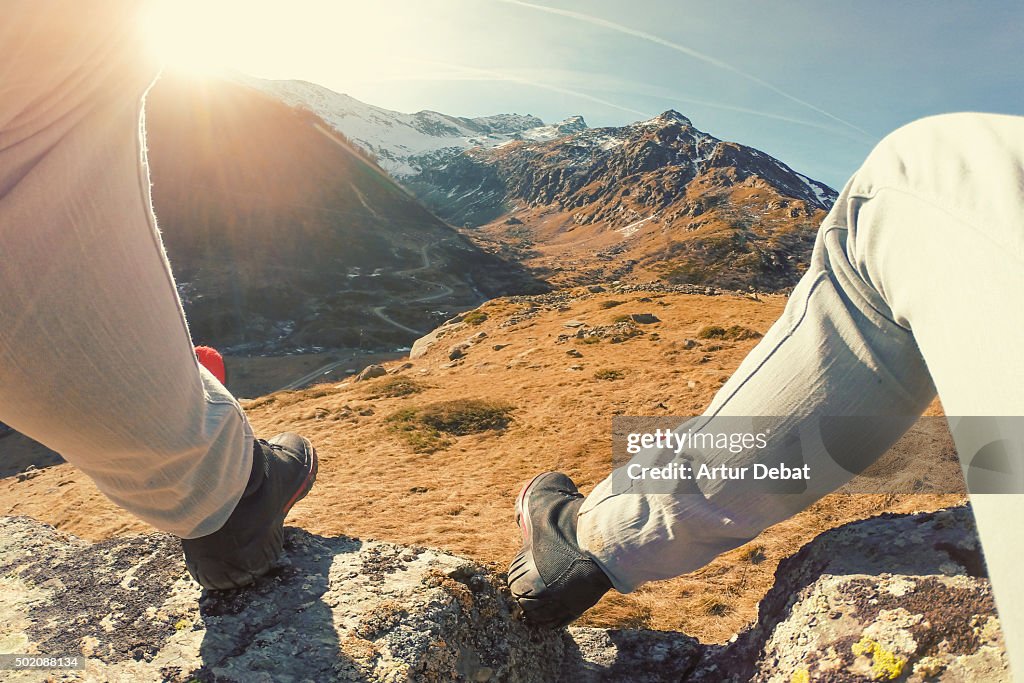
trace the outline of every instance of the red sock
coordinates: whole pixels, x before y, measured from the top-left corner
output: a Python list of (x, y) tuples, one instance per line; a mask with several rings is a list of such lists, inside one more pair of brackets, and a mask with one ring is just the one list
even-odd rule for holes
[(226, 385), (226, 370), (222, 355), (216, 349), (206, 346), (197, 346), (195, 349), (196, 356), (200, 363), (216, 377), (221, 383)]

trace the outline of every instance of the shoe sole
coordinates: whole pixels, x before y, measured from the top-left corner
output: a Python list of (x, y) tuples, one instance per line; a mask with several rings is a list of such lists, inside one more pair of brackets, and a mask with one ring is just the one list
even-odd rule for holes
[(544, 473), (534, 477), (522, 490), (517, 497), (515, 518), (523, 536), (523, 547), (513, 560), (508, 570), (508, 585), (513, 595), (525, 612), (531, 611), (536, 600), (530, 596), (543, 591), (548, 587), (539, 572), (533, 559), (532, 544), (532, 523), (529, 512), (530, 496), (535, 485), (542, 478), (553, 473)]
[(268, 535), (261, 540), (262, 548), (262, 562), (255, 570), (249, 570), (228, 564), (222, 559), (207, 564), (207, 566), (217, 566), (223, 570), (214, 575), (201, 572), (198, 567), (204, 562), (189, 561), (186, 557), (186, 566), (193, 578), (205, 588), (211, 590), (225, 590), (241, 588), (248, 586), (267, 573), (283, 552), (283, 522), (292, 507), (307, 495), (315, 482), (318, 470), (318, 457), (316, 449), (308, 439), (301, 437), (307, 452), (311, 454), (305, 477), (291, 498), (287, 501), (280, 514), (276, 517)]

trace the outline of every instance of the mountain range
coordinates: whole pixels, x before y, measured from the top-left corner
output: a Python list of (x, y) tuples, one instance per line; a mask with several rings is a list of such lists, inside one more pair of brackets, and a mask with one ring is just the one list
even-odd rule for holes
[(266, 93), (287, 104), (313, 113), (371, 155), (383, 169), (396, 178), (403, 179), (419, 174), (424, 168), (433, 167), (453, 155), (471, 148), (493, 146), (515, 139), (525, 131), (534, 131), (536, 135), (545, 135), (547, 128), (539, 118), (530, 115), (504, 114), (472, 118), (452, 116), (433, 111), (423, 111), (407, 114), (366, 104), (348, 95), (338, 93), (319, 85), (303, 81), (270, 81), (237, 74), (233, 78), (238, 82)]
[(794, 285), (805, 267), (818, 224), (837, 193), (761, 151), (706, 134), (675, 110), (625, 126), (590, 128), (580, 115), (550, 125), (526, 113), (467, 118), (428, 111), (405, 114), (370, 105), (314, 84), (294, 81), (266, 81), (240, 76), (232, 80), (160, 79), (147, 100), (147, 129), (155, 208), (195, 339), (237, 353), (279, 353), (331, 347), (386, 349), (406, 346), (449, 316), (496, 295), (535, 293), (556, 287), (626, 280), (778, 291)]
[(534, 116), (515, 114), (463, 119), (429, 111), (405, 114), (371, 106), (311, 83), (245, 78), (245, 83), (319, 117), (377, 159), (395, 178), (442, 219), (461, 228), (476, 244), (530, 268), (536, 276), (559, 286), (597, 283), (611, 279), (658, 279), (668, 282), (775, 291), (791, 287), (803, 272), (818, 224), (837, 196), (835, 190), (796, 171), (769, 154), (739, 143), (724, 141), (694, 127), (689, 119), (673, 109), (647, 120), (618, 127), (590, 128), (579, 115), (548, 126)]

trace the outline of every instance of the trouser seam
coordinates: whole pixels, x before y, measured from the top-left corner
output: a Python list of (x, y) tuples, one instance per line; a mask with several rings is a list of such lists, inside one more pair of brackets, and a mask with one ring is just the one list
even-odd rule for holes
[[(887, 322), (911, 335), (913, 331), (908, 327), (897, 322), (893, 317), (882, 310), (872, 302), (870, 296), (854, 286), (852, 294), (846, 287), (838, 287), (848, 296), (857, 295), (860, 302)], [(848, 227), (836, 224), (822, 229), (822, 241), (829, 232), (836, 231), (850, 232)], [(850, 262), (851, 267), (857, 275), (856, 279), (861, 282), (865, 282), (864, 278), (857, 270), (854, 264)], [(868, 285), (868, 288), (878, 294), (878, 298), (882, 300), (884, 304), (889, 305), (874, 288)]]
[(718, 407), (712, 414), (705, 416), (707, 418), (697, 429), (702, 429), (707, 422), (716, 417), (745, 385), (751, 378), (755, 376), (776, 353), (786, 341), (790, 339), (807, 317), (811, 299), (817, 289), (827, 278), (827, 273), (822, 272), (817, 275), (804, 300), (802, 310), (799, 317), (782, 338), (771, 349), (754, 369), (747, 374), (740, 383)]

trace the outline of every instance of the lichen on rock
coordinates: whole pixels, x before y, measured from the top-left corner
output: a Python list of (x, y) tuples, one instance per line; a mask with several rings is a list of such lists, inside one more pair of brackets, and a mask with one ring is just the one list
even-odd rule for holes
[(501, 577), (471, 561), (435, 550), (286, 530), (286, 558), (258, 584), (242, 591), (204, 592), (185, 574), (178, 539), (162, 534), (119, 538), (91, 544), (25, 517), (0, 517), (0, 651), (54, 656), (80, 654), (88, 660), (84, 671), (5, 671), (4, 680), (164, 681), (185, 682), (456, 681), (567, 682), (756, 681), (778, 683), (881, 680), (934, 681), (1010, 681), (1005, 649), (969, 507), (915, 515), (886, 515), (829, 531), (780, 564), (774, 588), (761, 603), (757, 623), (727, 646), (704, 646), (682, 633), (576, 627), (556, 632), (531, 629), (517, 616)]

